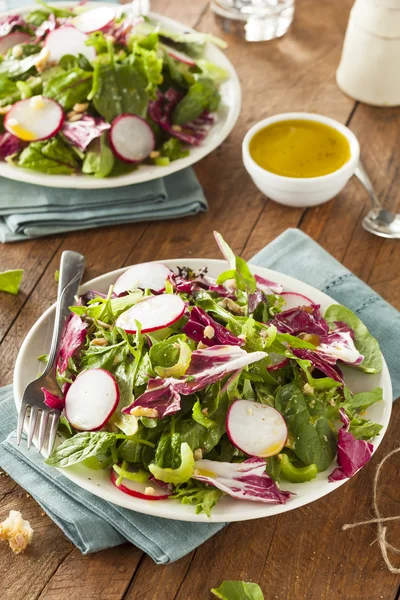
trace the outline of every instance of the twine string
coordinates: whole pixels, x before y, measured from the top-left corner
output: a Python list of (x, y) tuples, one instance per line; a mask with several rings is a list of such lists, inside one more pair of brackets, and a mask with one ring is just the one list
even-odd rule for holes
[(383, 467), (387, 460), (400, 451), (400, 446), (386, 455), (379, 463), (375, 474), (373, 488), (373, 506), (375, 517), (369, 520), (362, 521), (351, 524), (347, 524), (343, 525), (342, 530), (348, 530), (362, 525), (377, 524), (377, 538), (385, 564), (391, 573), (400, 574), (400, 568), (395, 567), (390, 560), (388, 553), (390, 552), (396, 555), (400, 555), (400, 548), (398, 548), (389, 543), (386, 538), (387, 534), (387, 527), (383, 524), (386, 523), (396, 521), (400, 521), (400, 515), (398, 516), (382, 517), (378, 504), (378, 487), (380, 474)]

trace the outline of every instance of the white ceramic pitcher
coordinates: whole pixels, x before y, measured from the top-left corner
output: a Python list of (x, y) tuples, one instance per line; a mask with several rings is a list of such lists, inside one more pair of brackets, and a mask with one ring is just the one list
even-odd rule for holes
[(377, 106), (395, 106), (400, 105), (400, 0), (356, 0), (351, 12), (342, 53), (341, 61), (336, 74), (338, 86), (346, 94), (362, 102)]

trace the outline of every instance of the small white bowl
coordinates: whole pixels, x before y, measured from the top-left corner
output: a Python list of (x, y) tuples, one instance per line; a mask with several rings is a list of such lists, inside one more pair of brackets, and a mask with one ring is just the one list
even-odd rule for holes
[[(359, 160), (360, 150), (358, 140), (351, 130), (336, 120), (318, 114), (300, 113), (284, 113), (269, 117), (255, 124), (245, 135), (242, 146), (243, 164), (256, 185), (261, 192), (278, 203), (290, 206), (307, 207), (321, 204), (335, 197), (344, 187), (354, 172)], [(259, 166), (250, 155), (249, 148), (250, 141), (257, 132), (269, 125), (280, 121), (300, 119), (320, 122), (336, 129), (346, 137), (350, 145), (350, 158), (341, 168), (329, 174), (317, 177), (301, 178), (286, 177), (272, 173)]]

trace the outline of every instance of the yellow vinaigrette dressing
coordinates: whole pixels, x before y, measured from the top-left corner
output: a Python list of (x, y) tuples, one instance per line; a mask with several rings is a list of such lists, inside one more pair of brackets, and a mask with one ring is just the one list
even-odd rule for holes
[(351, 157), (350, 145), (346, 137), (336, 129), (323, 123), (311, 120), (295, 119), (276, 122), (258, 131), (250, 140), (249, 149), (252, 158), (259, 166), (272, 173), (283, 176), (297, 178), (319, 177), (336, 171), (344, 165)]

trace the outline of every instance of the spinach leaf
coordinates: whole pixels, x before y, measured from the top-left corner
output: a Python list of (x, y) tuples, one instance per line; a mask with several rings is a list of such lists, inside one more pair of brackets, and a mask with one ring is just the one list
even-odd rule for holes
[(43, 91), (44, 95), (55, 100), (66, 110), (72, 109), (75, 104), (85, 102), (92, 86), (92, 73), (77, 67), (75, 67), (67, 71), (58, 73), (46, 80)]
[(24, 271), (21, 268), (16, 270), (10, 270), (0, 273), (0, 291), (10, 293), (8, 294), (16, 295), (18, 294)]
[(181, 463), (181, 439), (179, 434), (177, 433), (164, 432), (159, 441), (157, 446), (154, 463), (161, 468), (170, 468), (175, 469), (179, 467)]
[(92, 141), (89, 146), (84, 159), (82, 167), (82, 172), (86, 174), (92, 174), (94, 177), (99, 178), (107, 177), (113, 169), (115, 161), (114, 155), (109, 146), (107, 140), (107, 135), (105, 131), (100, 137), (93, 140)]
[(27, 78), (29, 75), (33, 75), (37, 73), (35, 65), (37, 57), (34, 53), (33, 55), (27, 56), (21, 59), (12, 59), (14, 58), (7, 59), (0, 63), (0, 75), (7, 75), (8, 78), (11, 79)]
[(382, 369), (382, 355), (380, 350), (378, 341), (371, 335), (366, 327), (356, 314), (347, 308), (341, 305), (332, 304), (326, 311), (324, 317), (332, 329), (334, 326), (335, 322), (343, 322), (353, 329), (355, 338), (354, 342), (357, 349), (364, 357), (363, 361), (357, 368), (362, 370), (367, 373), (379, 373)]
[(223, 494), (221, 490), (217, 489), (195, 480), (192, 479), (185, 483), (179, 484), (175, 487), (174, 494), (170, 497), (180, 500), (182, 504), (196, 504), (196, 514), (203, 512), (209, 517), (211, 517), (211, 511)]
[(100, 115), (104, 117), (106, 121), (110, 122), (117, 116), (123, 113), (131, 113), (144, 117), (147, 111), (148, 97), (146, 90), (147, 83), (145, 78), (139, 73), (129, 64), (116, 64), (100, 65), (98, 62), (95, 67), (93, 85), (91, 94), (93, 98), (93, 104)]
[(65, 144), (58, 138), (53, 138), (48, 142), (33, 142), (23, 150), (18, 159), (18, 166), (39, 171), (44, 173), (53, 174), (72, 174), (77, 168), (78, 164), (76, 155), (70, 147)]
[(54, 450), (45, 462), (49, 465), (55, 467), (68, 467), (78, 463), (90, 457), (106, 454), (112, 444), (114, 444), (118, 438), (115, 433), (103, 432), (80, 432), (65, 441)]
[(217, 588), (211, 589), (211, 593), (222, 600), (264, 600), (264, 596), (260, 587), (256, 583), (240, 581), (226, 580)]
[[(151, 462), (153, 462), (155, 455), (155, 445), (159, 439), (166, 425), (166, 423), (160, 420), (155, 428), (146, 428), (141, 422), (136, 434), (128, 439), (123, 441), (118, 450), (118, 454), (121, 459), (131, 463), (142, 464), (146, 469)], [(150, 443), (150, 445), (143, 444), (141, 441), (146, 441)]]
[(200, 77), (189, 89), (186, 95), (178, 103), (173, 111), (172, 120), (174, 124), (182, 125), (195, 119), (202, 114), (205, 110), (214, 111), (218, 108), (220, 100), (220, 96), (217, 88), (212, 79)]
[(305, 397), (297, 383), (290, 383), (282, 387), (278, 392), (275, 399), (275, 406), (281, 413), (284, 417), (288, 427), (289, 432), (293, 437), (295, 441), (294, 451), (296, 455), (305, 465), (316, 464), (319, 471), (323, 471), (329, 467), (335, 457), (337, 442), (335, 433), (333, 431), (327, 418), (322, 415), (314, 419), (312, 417)]

